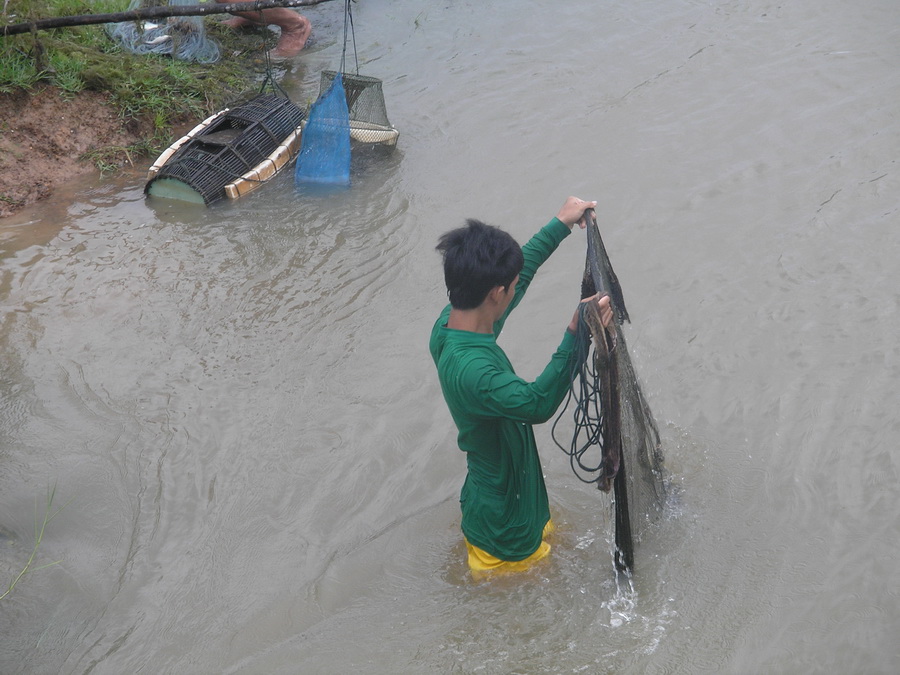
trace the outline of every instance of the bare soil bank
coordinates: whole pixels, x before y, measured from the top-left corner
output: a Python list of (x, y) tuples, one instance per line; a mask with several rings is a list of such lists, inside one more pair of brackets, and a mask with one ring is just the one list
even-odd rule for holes
[(139, 121), (122, 119), (103, 93), (83, 91), (74, 96), (63, 97), (58, 89), (40, 84), (31, 90), (0, 95), (0, 218), (11, 215), (21, 208), (51, 195), (56, 186), (82, 174), (98, 171), (95, 165), (84, 157), (86, 153), (106, 148), (121, 148), (111, 161), (123, 165), (131, 160), (125, 148), (149, 134), (149, 128), (144, 129)]

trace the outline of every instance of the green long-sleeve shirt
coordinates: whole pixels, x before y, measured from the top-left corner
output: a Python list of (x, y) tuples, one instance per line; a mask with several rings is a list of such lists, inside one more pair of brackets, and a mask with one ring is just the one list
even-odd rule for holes
[(547, 366), (534, 382), (527, 382), (516, 375), (510, 362), (496, 340), (510, 312), (518, 305), (540, 265), (547, 259), (571, 231), (555, 217), (523, 247), (524, 263), (513, 299), (503, 316), (495, 323), (493, 335), (446, 328), (451, 306), (444, 309), (434, 326), (430, 341), (430, 350), (437, 368), (442, 391), (458, 430), (458, 446), (466, 452), (468, 473), (461, 492), (462, 531), (470, 543), (503, 560), (523, 560), (536, 551), (541, 542), (543, 529), (550, 517), (547, 495), (532, 426), (550, 419), (564, 398), (570, 383), (570, 362), (574, 349), (574, 337), (567, 331)]

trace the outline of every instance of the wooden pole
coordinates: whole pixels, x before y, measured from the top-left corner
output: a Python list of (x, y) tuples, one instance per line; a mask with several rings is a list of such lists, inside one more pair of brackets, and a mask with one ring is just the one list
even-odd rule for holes
[(26, 23), (12, 24), (0, 27), (0, 36), (4, 36), (64, 27), (163, 18), (175, 16), (199, 16), (222, 13), (249, 12), (273, 8), (313, 6), (330, 0), (255, 0), (253, 1), (222, 4), (211, 2), (199, 5), (170, 6), (141, 8), (117, 13), (80, 15), (42, 19)]

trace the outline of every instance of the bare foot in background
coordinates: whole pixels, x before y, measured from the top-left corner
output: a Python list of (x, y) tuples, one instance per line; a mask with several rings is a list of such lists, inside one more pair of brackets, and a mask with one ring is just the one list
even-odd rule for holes
[[(273, 8), (255, 12), (242, 12), (222, 22), (226, 26), (235, 29), (250, 25), (257, 25), (261, 26), (276, 25), (281, 29), (280, 37), (274, 49), (270, 50), (270, 56), (279, 59), (285, 59), (294, 57), (305, 47), (311, 33), (311, 22), (306, 17), (288, 8)], [(215, 0), (222, 5), (229, 0)]]
[(249, 20), (243, 17), (237, 16), (233, 16), (227, 20), (220, 22), (225, 26), (232, 29), (237, 29), (253, 23)]
[(311, 33), (311, 22), (301, 15), (292, 12), (298, 21), (285, 22), (288, 25), (277, 24), (281, 26), (281, 34), (279, 40), (274, 49), (270, 53), (270, 57), (282, 59), (291, 58), (297, 55), (306, 45)]

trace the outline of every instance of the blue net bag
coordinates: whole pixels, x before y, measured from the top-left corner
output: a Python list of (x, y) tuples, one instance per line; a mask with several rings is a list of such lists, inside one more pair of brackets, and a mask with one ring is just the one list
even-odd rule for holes
[(337, 185), (349, 185), (351, 154), (349, 112), (342, 77), (339, 72), (325, 93), (320, 95), (310, 110), (307, 123), (301, 135), (301, 147), (295, 171), (295, 183), (321, 183)]

